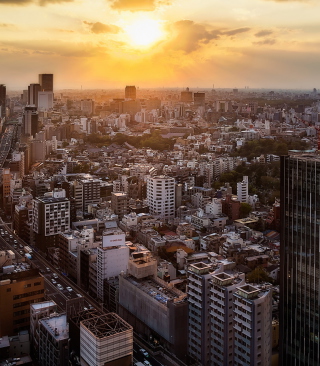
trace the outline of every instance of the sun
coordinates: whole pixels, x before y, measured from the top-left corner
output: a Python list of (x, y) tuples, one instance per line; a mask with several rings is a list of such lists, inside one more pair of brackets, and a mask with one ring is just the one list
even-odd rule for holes
[(148, 18), (139, 18), (132, 21), (124, 27), (126, 33), (129, 39), (131, 45), (135, 47), (147, 47), (159, 40), (164, 36), (164, 32), (161, 25), (160, 21), (154, 19)]

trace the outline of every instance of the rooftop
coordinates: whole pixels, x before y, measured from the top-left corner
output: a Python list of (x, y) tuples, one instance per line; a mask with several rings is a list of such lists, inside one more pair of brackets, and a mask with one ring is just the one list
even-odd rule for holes
[(85, 320), (81, 321), (81, 325), (86, 328), (97, 338), (104, 338), (128, 331), (132, 331), (132, 327), (116, 314), (114, 313), (109, 313), (104, 315), (95, 317)]

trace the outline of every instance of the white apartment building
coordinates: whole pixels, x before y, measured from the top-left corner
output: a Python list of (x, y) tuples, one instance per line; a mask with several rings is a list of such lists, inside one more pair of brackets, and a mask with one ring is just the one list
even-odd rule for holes
[(236, 291), (238, 287), (245, 284), (245, 275), (241, 273), (237, 276), (224, 272), (212, 275), (210, 294), (210, 307), (211, 339), (211, 366), (229, 366), (233, 365), (233, 357), (234, 349), (233, 345), (234, 341), (233, 318), (234, 303), (233, 299), (233, 295)]
[(122, 230), (118, 229), (114, 229), (103, 232), (102, 247), (98, 247), (97, 262), (97, 295), (99, 299), (104, 300), (104, 280), (112, 277), (119, 276), (122, 271), (126, 272), (128, 267), (130, 251), (128, 246), (126, 246), (125, 239), (125, 234)]
[(150, 213), (156, 217), (164, 220), (173, 219), (175, 215), (175, 182), (174, 178), (162, 175), (162, 176), (149, 177), (147, 180), (147, 200), (149, 207)]
[(248, 198), (248, 187), (249, 185), (248, 176), (244, 176), (242, 182), (238, 182), (237, 185), (237, 199), (241, 202), (247, 202)]

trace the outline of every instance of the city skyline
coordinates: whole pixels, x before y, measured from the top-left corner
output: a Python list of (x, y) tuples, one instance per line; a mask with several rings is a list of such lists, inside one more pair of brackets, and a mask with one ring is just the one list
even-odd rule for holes
[(225, 3), (218, 0), (204, 0), (200, 3), (194, 0), (183, 1), (179, 0), (164, 1), (150, 0), (96, 0), (94, 6), (88, 0), (0, 0), (0, 40), (2, 80), (8, 90), (25, 89), (31, 83), (37, 82), (35, 75), (42, 73), (56, 73), (55, 89), (74, 88), (116, 88), (132, 84), (143, 88), (175, 86), (197, 88), (221, 87), (236, 88), (295, 88), (308, 89), (318, 87), (319, 79), (316, 74), (319, 51), (320, 34), (317, 16), (320, 4), (313, 0), (305, 1), (242, 0)]

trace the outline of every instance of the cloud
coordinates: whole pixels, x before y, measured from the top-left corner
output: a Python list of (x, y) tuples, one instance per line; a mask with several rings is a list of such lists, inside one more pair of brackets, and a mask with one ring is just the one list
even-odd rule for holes
[(256, 33), (255, 34), (256, 37), (262, 37), (270, 35), (274, 32), (273, 31), (267, 30), (262, 30)]
[(199, 23), (189, 20), (182, 20), (176, 22), (172, 25), (168, 31), (172, 35), (171, 40), (167, 43), (166, 48), (169, 48), (173, 50), (179, 50), (183, 51), (187, 54), (197, 50), (201, 47), (215, 40), (218, 40), (224, 37), (230, 37), (235, 36), (242, 33), (248, 32), (251, 28), (246, 27), (228, 30), (222, 29), (210, 29), (207, 25)]
[(164, 1), (158, 0), (112, 0), (112, 2), (111, 7), (116, 10), (125, 11), (129, 11), (133, 12), (140, 11), (154, 11), (158, 6), (163, 5), (168, 5), (172, 2), (169, 0)]
[(255, 45), (273, 45), (277, 42), (276, 41), (275, 39), (268, 38), (261, 41), (257, 42), (254, 42)]
[(244, 28), (238, 28), (233, 30), (227, 31), (222, 32), (221, 34), (225, 35), (232, 36), (242, 33), (244, 33), (250, 31), (251, 28), (247, 27), (242, 27)]
[(21, 6), (35, 4), (35, 5), (44, 6), (51, 4), (68, 2), (72, 2), (75, 0), (0, 0), (0, 5), (11, 5)]
[(120, 33), (118, 32), (122, 29), (120, 27), (113, 25), (109, 25), (99, 22), (91, 23), (86, 21), (82, 22), (91, 27), (90, 28), (91, 32), (96, 34), (105, 33)]
[(98, 45), (91, 43), (80, 43), (57, 41), (59, 40), (54, 41), (34, 40), (27, 41), (1, 41), (2, 45), (9, 46), (14, 50), (30, 52), (34, 54), (49, 55), (56, 55), (66, 57), (92, 57), (107, 56), (107, 48), (104, 46)]

